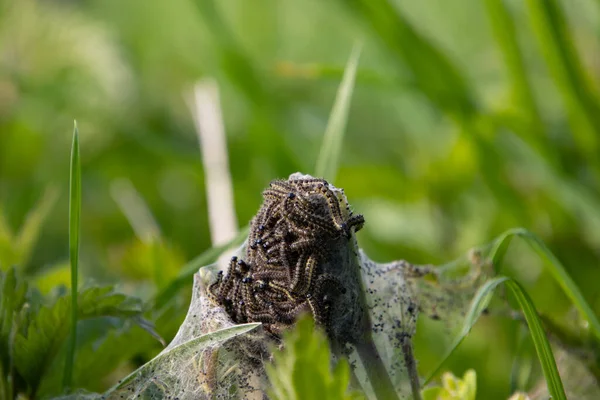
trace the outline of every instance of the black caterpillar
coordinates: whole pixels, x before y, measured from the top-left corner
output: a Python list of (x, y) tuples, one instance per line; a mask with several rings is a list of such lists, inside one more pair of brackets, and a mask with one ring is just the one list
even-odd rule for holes
[(364, 224), (364, 217), (347, 212), (348, 217), (344, 218), (339, 199), (324, 179), (305, 179), (273, 180), (263, 194), (264, 202), (252, 222), (248, 240), (245, 259), (232, 257), (226, 275), (219, 271), (216, 282), (208, 287), (210, 299), (223, 306), (235, 323), (262, 322), (266, 331), (277, 337), (304, 312), (310, 312), (319, 326), (329, 329), (329, 307), (336, 294), (346, 291), (335, 277), (322, 271), (321, 265), (327, 258), (327, 246), (343, 237), (350, 238), (351, 232), (359, 230)]

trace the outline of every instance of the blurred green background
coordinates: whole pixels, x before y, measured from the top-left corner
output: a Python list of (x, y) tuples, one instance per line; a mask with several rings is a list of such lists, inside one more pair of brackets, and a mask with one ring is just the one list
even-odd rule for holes
[[(160, 283), (155, 274), (157, 262), (164, 277), (173, 277), (184, 263), (210, 247), (203, 167), (194, 126), (184, 95), (201, 77), (214, 77), (219, 84), (238, 222), (244, 227), (261, 204), (261, 191), (271, 179), (286, 177), (294, 171), (313, 172), (327, 121), (352, 45), (362, 39), (363, 46), (336, 185), (344, 188), (356, 211), (363, 214), (367, 222), (357, 239), (373, 260), (383, 261), (403, 258), (416, 263), (442, 264), (518, 225), (539, 234), (564, 263), (594, 309), (600, 309), (598, 259), (600, 248), (600, 109), (597, 92), (600, 79), (600, 5), (592, 0), (477, 1), (292, 0), (50, 1), (0, 1), (0, 209), (5, 220), (0, 238), (0, 263), (22, 265), (32, 280), (45, 276), (45, 285), (68, 281), (68, 168), (73, 119), (77, 119), (81, 137), (83, 193), (82, 206), (82, 281), (117, 282), (127, 291), (147, 299)], [(499, 314), (482, 319), (447, 367), (460, 376), (468, 367), (477, 370), (480, 398), (505, 400), (511, 391), (511, 368), (518, 353), (521, 324)], [(541, 313), (567, 325), (573, 311), (558, 285), (544, 272), (538, 258), (522, 245), (512, 249), (508, 270), (527, 287)], [(138, 238), (111, 194), (111, 186), (122, 177), (129, 180), (148, 206), (160, 229), (160, 246), (151, 245)], [(416, 346), (420, 372), (427, 375), (443, 355), (444, 330), (427, 323), (419, 327)], [(16, 233), (42, 198), (47, 200), (47, 214), (38, 239), (16, 243)], [(179, 316), (183, 318), (186, 306), (184, 293)]]

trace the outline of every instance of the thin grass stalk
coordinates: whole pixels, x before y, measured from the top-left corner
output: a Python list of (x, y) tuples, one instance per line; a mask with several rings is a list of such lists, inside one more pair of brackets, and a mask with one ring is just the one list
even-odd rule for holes
[(70, 197), (69, 206), (69, 249), (71, 272), (71, 330), (70, 339), (68, 343), (63, 380), (63, 390), (70, 391), (72, 382), (72, 377), (75, 354), (77, 339), (77, 328), (78, 312), (77, 299), (78, 277), (78, 258), (79, 248), (80, 226), (81, 198), (81, 172), (78, 128), (75, 121), (74, 128), (72, 146), (70, 165), (70, 188), (69, 193)]
[(511, 242), (514, 237), (518, 237), (524, 240), (542, 259), (546, 261), (545, 265), (551, 275), (560, 286), (576, 308), (580, 313), (582, 317), (588, 321), (592, 334), (600, 341), (600, 321), (592, 308), (588, 303), (577, 285), (568, 273), (566, 269), (560, 261), (548, 248), (541, 239), (526, 229), (520, 228), (515, 228), (505, 232), (497, 238), (491, 251), (490, 256), (497, 272), (499, 272), (499, 268)]
[(351, 55), (347, 63), (341, 83), (339, 87), (333, 107), (329, 117), (315, 171), (316, 177), (324, 177), (332, 182), (335, 181), (340, 162), (341, 152), (349, 111), (357, 70), (362, 45), (358, 43), (354, 47)]
[(508, 277), (501, 276), (493, 279), (487, 282), (481, 287), (474, 298), (468, 311), (461, 332), (442, 361), (438, 366), (429, 376), (425, 383), (426, 384), (438, 373), (445, 362), (466, 337), (489, 302), (495, 290), (499, 285), (504, 284), (515, 296), (526, 320), (533, 343), (547, 383), (548, 389), (553, 399), (566, 400), (564, 390), (551, 347), (547, 337), (542, 327), (540, 318), (531, 299), (520, 284)]
[(543, 329), (540, 318), (531, 299), (522, 286), (514, 280), (509, 279), (504, 283), (512, 292), (516, 298), (522, 310), (531, 334), (536, 351), (541, 364), (551, 398), (559, 400), (566, 400), (564, 389), (556, 364), (550, 344)]

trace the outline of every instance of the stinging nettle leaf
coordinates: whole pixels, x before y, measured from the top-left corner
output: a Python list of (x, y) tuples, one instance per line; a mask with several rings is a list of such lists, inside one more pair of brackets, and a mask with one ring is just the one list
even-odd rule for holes
[[(70, 296), (62, 296), (53, 305), (42, 307), (31, 322), (26, 333), (19, 333), (15, 339), (15, 366), (35, 393), (48, 369), (52, 364), (62, 348), (69, 333), (69, 319), (71, 312), (71, 301)], [(84, 319), (107, 316), (126, 318), (140, 315), (142, 310), (140, 301), (125, 295), (113, 292), (113, 287), (95, 287), (84, 290), (79, 294), (78, 319)]]
[[(27, 300), (28, 286), (26, 282), (17, 276), (17, 272), (14, 267), (5, 272), (0, 271), (0, 366), (2, 370), (8, 372), (11, 361), (12, 349), (11, 337), (16, 327), (14, 326), (15, 316), (23, 307)], [(0, 375), (0, 380), (5, 378)]]
[(283, 351), (275, 351), (273, 357), (275, 362), (266, 366), (267, 372), (271, 386), (270, 398), (280, 400), (319, 398), (324, 398), (334, 400), (363, 398), (356, 393), (349, 391), (350, 371), (346, 359), (340, 359), (332, 372), (330, 366), (330, 350), (324, 334), (314, 328), (314, 323), (308, 317), (299, 320), (294, 331), (288, 333), (284, 338), (285, 347)]

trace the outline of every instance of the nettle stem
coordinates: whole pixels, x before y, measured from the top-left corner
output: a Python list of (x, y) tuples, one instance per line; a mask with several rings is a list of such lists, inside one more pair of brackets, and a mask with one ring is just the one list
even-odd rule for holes
[(399, 399), (387, 370), (378, 352), (370, 334), (367, 339), (363, 342), (355, 345), (359, 356), (365, 368), (369, 380), (376, 397), (379, 400), (392, 400)]
[(418, 372), (416, 366), (416, 360), (414, 357), (411, 337), (407, 335), (408, 336), (403, 337), (401, 341), (402, 350), (408, 374), (412, 392), (413, 400), (421, 400), (420, 387), (420, 382)]

